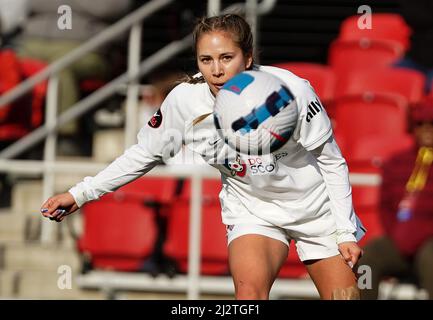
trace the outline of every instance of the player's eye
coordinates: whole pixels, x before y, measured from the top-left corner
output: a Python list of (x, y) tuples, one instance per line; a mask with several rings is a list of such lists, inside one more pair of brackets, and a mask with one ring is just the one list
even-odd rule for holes
[(223, 56), (222, 59), (224, 62), (228, 62), (232, 60), (233, 57), (231, 56)]
[(202, 57), (200, 61), (205, 64), (207, 64), (211, 62), (211, 59), (208, 57), (204, 57), (203, 59)]

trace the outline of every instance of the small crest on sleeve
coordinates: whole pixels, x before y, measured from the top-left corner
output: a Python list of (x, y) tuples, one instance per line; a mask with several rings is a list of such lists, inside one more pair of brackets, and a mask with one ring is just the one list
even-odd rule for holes
[(160, 109), (158, 109), (149, 121), (148, 124), (149, 126), (153, 128), (157, 128), (161, 125), (163, 117)]

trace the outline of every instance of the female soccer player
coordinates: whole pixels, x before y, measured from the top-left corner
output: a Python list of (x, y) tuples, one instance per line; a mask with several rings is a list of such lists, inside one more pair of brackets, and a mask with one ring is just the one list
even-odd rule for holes
[[(205, 160), (221, 171), (223, 187), (220, 196), (223, 222), (227, 227), (229, 262), (237, 299), (268, 299), (271, 287), (287, 257), (289, 242), (294, 239), (299, 254), (317, 288), (322, 299), (342, 298), (349, 299), (358, 298), (359, 293), (353, 268), (362, 254), (357, 242), (365, 231), (353, 211), (347, 165), (333, 137), (330, 121), (309, 83), (288, 71), (272, 67), (253, 65), (253, 40), (249, 25), (238, 15), (228, 14), (203, 19), (196, 26), (194, 32), (196, 59), (200, 74), (174, 88), (147, 125), (143, 127), (138, 135), (138, 143), (125, 151), (123, 155), (94, 177), (87, 177), (67, 192), (49, 198), (41, 207), (42, 214), (46, 217), (59, 222), (84, 204), (118, 188), (145, 174), (161, 161), (167, 153), (168, 144), (164, 143), (164, 132), (175, 129), (187, 135), (195, 128), (208, 135), (198, 143), (192, 143), (194, 150), (205, 155)], [(236, 155), (231, 159), (213, 159), (202, 150), (215, 143), (225, 144), (216, 137), (212, 114), (215, 96), (225, 83), (238, 73), (252, 68), (273, 74), (285, 82), (296, 98), (299, 117), (294, 134), (284, 147), (274, 154), (263, 156)], [(259, 163), (266, 169), (258, 170)]]

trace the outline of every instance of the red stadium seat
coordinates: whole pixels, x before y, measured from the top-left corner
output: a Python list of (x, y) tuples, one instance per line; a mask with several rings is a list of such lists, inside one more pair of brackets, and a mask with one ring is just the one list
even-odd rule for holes
[(379, 168), (392, 156), (396, 153), (411, 147), (415, 142), (413, 136), (405, 133), (406, 134), (391, 136), (382, 136), (378, 135), (366, 136), (364, 138), (357, 141), (352, 145), (350, 155), (350, 161), (352, 165), (359, 164), (364, 164)]
[[(352, 150), (357, 143), (365, 138), (377, 137), (381, 139), (386, 136), (391, 139), (406, 133), (408, 128), (407, 117), (407, 101), (399, 95), (392, 94), (386, 95), (379, 94), (375, 95), (359, 95), (343, 97), (337, 100), (335, 107), (336, 112), (334, 130), (337, 141), (342, 148), (343, 154), (348, 158), (349, 163)], [(340, 144), (340, 137), (343, 141)]]
[(355, 208), (356, 212), (362, 222), (367, 231), (364, 237), (360, 241), (359, 243), (361, 247), (363, 246), (373, 239), (384, 235), (384, 231), (380, 220), (379, 209), (375, 208)]
[(123, 271), (138, 271), (142, 266), (144, 261), (153, 253), (157, 239), (160, 235), (155, 220), (157, 214), (166, 215), (170, 206), (174, 200), (178, 182), (176, 178), (143, 177), (128, 184), (116, 191), (103, 196), (101, 200), (88, 203), (82, 208), (84, 215), (84, 233), (78, 244), (79, 251), (88, 255), (94, 268), (113, 269)]
[(359, 40), (365, 38), (377, 40), (392, 40), (401, 44), (404, 49), (409, 49), (411, 30), (405, 21), (403, 17), (398, 14), (390, 13), (375, 13), (371, 15), (372, 29), (361, 29), (358, 25), (358, 21), (361, 19), (359, 15), (350, 16), (343, 21), (340, 27), (340, 31), (338, 37), (339, 40)]
[[(48, 81), (42, 81), (34, 86), (32, 92), (32, 109), (31, 120), (32, 128), (36, 128), (41, 125), (44, 117), (44, 108), (45, 98), (47, 90)], [(24, 78), (28, 78), (42, 71), (47, 65), (46, 63), (35, 59), (26, 58), (20, 60), (21, 72)]]
[[(225, 227), (222, 223), (221, 218), (221, 209), (218, 195), (221, 189), (221, 184), (220, 180), (203, 180), (202, 224), (201, 273), (208, 275), (220, 275), (228, 273), (228, 256)], [(188, 254), (190, 203), (190, 184), (188, 180), (184, 186), (184, 191), (177, 201), (175, 206), (172, 207), (172, 211), (169, 217), (167, 237), (164, 247), (164, 253), (169, 257), (176, 261), (180, 272), (186, 273), (188, 269)]]
[(84, 215), (84, 231), (82, 236), (79, 241), (78, 246), (80, 252), (89, 258), (93, 268), (123, 271), (138, 271), (147, 257), (152, 253), (157, 235), (157, 231), (154, 221), (154, 214), (153, 210), (144, 206), (140, 200), (133, 201), (120, 198), (104, 199), (104, 196), (100, 201), (96, 201), (88, 203), (81, 209)]
[(367, 232), (360, 242), (361, 247), (362, 246), (371, 240), (384, 234), (383, 228), (380, 219), (380, 190), (381, 186), (380, 185), (352, 185), (352, 199), (355, 211), (358, 216), (367, 230)]
[(415, 70), (400, 68), (393, 68), (387, 67), (385, 68), (378, 68), (361, 71), (339, 78), (338, 83), (337, 92), (339, 96), (358, 94), (363, 94), (367, 92), (380, 93), (396, 93), (401, 95), (407, 99), (410, 105), (413, 105), (421, 101), (424, 96), (425, 76), (421, 73)]
[(330, 102), (334, 99), (335, 87), (335, 83), (336, 81), (335, 76), (331, 68), (327, 66), (313, 63), (291, 62), (285, 63), (279, 63), (274, 65), (274, 66), (288, 70), (292, 72), (296, 75), (309, 81), (313, 87), (316, 91), (319, 97), (325, 105)]
[[(382, 165), (387, 159), (400, 150), (406, 148), (414, 143), (412, 136), (407, 134), (407, 120), (405, 99), (400, 96), (386, 95), (378, 95), (366, 100), (360, 96), (348, 97), (337, 100), (336, 119), (338, 136), (343, 138), (345, 150), (344, 154), (348, 161), (350, 172), (355, 173), (380, 174)], [(372, 239), (383, 235), (383, 230), (379, 215), (380, 205), (380, 185), (366, 185), (352, 184), (352, 198), (355, 210), (367, 230), (365, 237), (359, 242), (362, 246)]]
[[(43, 110), (47, 86), (47, 81), (43, 81), (34, 87), (31, 93), (24, 96), (8, 105), (0, 109), (0, 140), (8, 143), (20, 139), (34, 129), (40, 126), (43, 120)], [(2, 67), (0, 69), (0, 95), (11, 90), (22, 81), (45, 68), (45, 64), (39, 61), (31, 59), (19, 59), (14, 51), (8, 49), (0, 51), (0, 63)]]
[(118, 189), (116, 192), (105, 195), (106, 199), (120, 199), (139, 200), (149, 204), (156, 202), (160, 204), (171, 204), (175, 199), (176, 189), (179, 181), (175, 178), (159, 177), (150, 177), (144, 176)]
[[(363, 246), (371, 240), (384, 234), (382, 224), (380, 218), (380, 193), (381, 187), (380, 182), (375, 185), (373, 180), (370, 184), (352, 184), (352, 198), (354, 209), (360, 219), (367, 230), (366, 235), (360, 240), (360, 245)], [(377, 167), (374, 168), (370, 166), (349, 166), (351, 173), (375, 174), (380, 176), (381, 172), (381, 169)]]
[(329, 50), (328, 61), (338, 78), (357, 71), (388, 66), (403, 57), (404, 49), (398, 42), (392, 41), (381, 41), (369, 39), (363, 39), (361, 40), (347, 41), (337, 40), (332, 43)]

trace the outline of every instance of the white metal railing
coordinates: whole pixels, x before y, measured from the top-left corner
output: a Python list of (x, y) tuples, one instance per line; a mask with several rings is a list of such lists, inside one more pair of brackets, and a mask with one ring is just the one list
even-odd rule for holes
[[(40, 127), (5, 149), (0, 152), (0, 159), (9, 159), (15, 157), (36, 144), (55, 131), (61, 126), (81, 116), (87, 112), (93, 107), (105, 99), (116, 93), (123, 84), (128, 83), (154, 69), (155, 67), (164, 62), (169, 58), (185, 49), (190, 47), (191, 40), (191, 36), (186, 36), (185, 38), (171, 43), (150, 56), (141, 63), (139, 69), (135, 71), (133, 77), (129, 77), (127, 73), (122, 74), (108, 83), (98, 90), (72, 106), (58, 117), (55, 125), (50, 127), (44, 126)], [(125, 130), (129, 129), (125, 125)]]
[[(34, 145), (53, 132), (62, 125), (80, 116), (105, 99), (117, 92), (117, 88), (124, 83), (131, 84), (132, 88), (127, 90), (127, 111), (134, 111), (138, 102), (138, 88), (137, 83), (139, 76), (147, 73), (160, 64), (190, 46), (191, 39), (187, 37), (183, 40), (174, 42), (152, 55), (140, 64), (141, 23), (144, 19), (173, 2), (173, 0), (154, 0), (147, 3), (72, 51), (50, 65), (15, 88), (5, 93), (0, 99), (0, 108), (28, 92), (36, 84), (49, 78), (70, 65), (80, 58), (130, 30), (128, 58), (128, 71), (110, 82), (98, 91), (72, 106), (58, 118), (54, 125), (41, 127), (0, 152), (0, 158), (13, 158)], [(131, 144), (133, 133), (137, 131), (136, 117), (127, 116), (125, 127), (127, 145)], [(46, 104), (46, 112), (51, 113), (52, 104)], [(57, 95), (57, 91), (46, 93), (50, 95)], [(50, 87), (49, 91), (54, 89)]]
[[(55, 126), (57, 118), (58, 89), (59, 81), (57, 74), (50, 76), (48, 84), (48, 90), (46, 106), (46, 115), (45, 126), (48, 128)], [(45, 166), (43, 172), (43, 199), (47, 199), (54, 194), (54, 186), (55, 176), (53, 171), (49, 169), (49, 167)], [(44, 154), (44, 161), (49, 162), (55, 161), (57, 136), (54, 132), (48, 136), (45, 141)], [(45, 231), (41, 235), (41, 242), (46, 243), (50, 241), (52, 230), (52, 224), (48, 224), (48, 221), (42, 221)]]
[(141, 57), (141, 40), (142, 28), (141, 23), (135, 23), (131, 30), (129, 42), (128, 57), (128, 77), (132, 79), (128, 86), (127, 92), (125, 129), (125, 148), (126, 148), (134, 144), (138, 127), (138, 117), (136, 116), (138, 113), (138, 106), (139, 92), (140, 88), (138, 78), (133, 78), (136, 70), (139, 70)]
[(209, 17), (219, 15), (219, 14), (221, 10), (221, 0), (208, 0), (207, 11), (207, 16)]
[(173, 0), (152, 0), (145, 4), (141, 7), (128, 15), (92, 38), (79, 47), (54, 62), (40, 72), (25, 81), (18, 86), (2, 95), (0, 98), (0, 108), (13, 101), (28, 92), (37, 84), (62, 70), (88, 53), (117, 38), (130, 29), (134, 25), (142, 21), (157, 11), (175, 1)]

